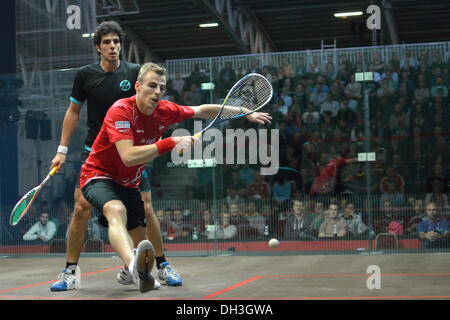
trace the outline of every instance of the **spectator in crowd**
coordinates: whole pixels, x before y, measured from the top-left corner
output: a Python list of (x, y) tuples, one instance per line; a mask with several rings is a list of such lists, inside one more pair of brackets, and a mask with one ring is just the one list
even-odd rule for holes
[(279, 173), (276, 175), (275, 182), (272, 187), (273, 199), (275, 200), (280, 204), (284, 203), (285, 201), (289, 200), (292, 194), (292, 184), (287, 180), (286, 179), (284, 174)]
[(172, 80), (172, 88), (177, 91), (179, 96), (181, 95), (184, 89), (185, 83), (185, 82), (181, 77), (181, 76), (180, 72), (176, 72), (175, 79)]
[(403, 176), (396, 172), (393, 166), (391, 165), (390, 165), (386, 167), (386, 172), (385, 176), (381, 178), (380, 185), (380, 189), (382, 193), (387, 193), (388, 191), (388, 182), (393, 182), (394, 184), (394, 191), (398, 193), (403, 194), (405, 193), (405, 181), (403, 177)]
[(190, 222), (189, 222), (187, 218), (186, 220), (181, 209), (177, 208), (176, 207), (173, 211), (173, 218), (171, 222), (170, 223), (170, 229), (174, 230), (173, 231), (173, 235), (172, 233), (173, 238), (181, 241), (186, 240), (188, 236), (192, 233), (192, 226)]
[(387, 188), (383, 192), (380, 198), (380, 208), (384, 208), (384, 204), (386, 199), (390, 200), (392, 204), (396, 207), (403, 205), (404, 201), (404, 197), (403, 193), (398, 192), (397, 187), (395, 180), (391, 179), (387, 179), (386, 181), (382, 181), (381, 184), (387, 186), (384, 188)]
[(49, 214), (43, 211), (39, 217), (39, 221), (34, 224), (23, 236), (23, 240), (28, 241), (36, 241), (40, 243), (46, 243), (53, 238), (57, 231), (55, 223), (49, 220)]
[(286, 239), (312, 240), (316, 239), (312, 234), (311, 227), (313, 219), (313, 216), (307, 211), (306, 206), (304, 201), (298, 200), (294, 200), (292, 204), (292, 213), (288, 215), (284, 229), (284, 235)]
[(392, 222), (398, 222), (399, 220), (396, 210), (399, 207), (395, 205), (391, 199), (387, 198), (380, 199), (381, 203), (380, 208), (378, 214), (374, 218), (374, 231), (376, 234), (383, 233), (389, 233), (389, 227)]
[(258, 232), (255, 228), (250, 227), (249, 221), (243, 208), (241, 208), (237, 203), (233, 203), (229, 205), (230, 224), (236, 226), (237, 230), (237, 235), (239, 238), (250, 239), (256, 236)]
[(381, 82), (381, 86), (380, 87), (377, 91), (377, 97), (380, 99), (385, 98), (389, 98), (393, 96), (395, 92), (391, 87), (389, 87), (387, 79), (383, 79)]
[(442, 209), (447, 210), (449, 205), (448, 200), (448, 196), (444, 193), (445, 187), (444, 182), (443, 184), (442, 180), (436, 179), (431, 184), (431, 192), (430, 192), (426, 194), (425, 203), (426, 204), (433, 202), (437, 205), (439, 209), (444, 210)]
[(349, 104), (354, 108), (358, 103), (358, 101), (362, 99), (361, 85), (360, 83), (355, 81), (355, 76), (351, 74), (350, 81), (346, 86), (344, 91), (346, 100), (347, 99), (349, 99)]
[(295, 67), (295, 72), (297, 76), (297, 77), (301, 77), (306, 76), (307, 70), (306, 66), (305, 65), (304, 59), (305, 58), (302, 57), (298, 58), (298, 61)]
[[(199, 92), (199, 90), (196, 84), (191, 84), (189, 88), (190, 88), (190, 90), (184, 92), (183, 97), (185, 105), (199, 105), (201, 104), (201, 96)], [(188, 101), (190, 101), (189, 104), (188, 103)]]
[(435, 85), (431, 87), (430, 93), (432, 98), (435, 98), (438, 94), (438, 90), (442, 89), (442, 98), (446, 99), (448, 96), (448, 90), (447, 86), (443, 83), (442, 77), (438, 77), (437, 76)]
[(350, 202), (348, 203), (347, 203), (342, 214), (340, 214), (340, 217), (344, 219), (347, 224), (349, 233), (350, 236), (357, 237), (363, 235), (368, 229), (368, 227), (363, 223), (362, 219), (361, 214), (356, 212), (354, 203)]
[(194, 84), (197, 86), (195, 87), (200, 87), (200, 86), (202, 82), (202, 76), (200, 70), (200, 68), (198, 64), (197, 63), (194, 67), (194, 69), (189, 76), (187, 80), (187, 81), (189, 85)]
[(334, 100), (333, 95), (329, 92), (328, 91), (327, 98), (320, 106), (320, 114), (323, 115), (324, 115), (326, 111), (332, 112), (331, 113), (332, 117), (337, 117), (338, 113), (340, 109), (338, 101)]
[(420, 193), (425, 191), (425, 182), (428, 175), (428, 171), (427, 160), (424, 154), (420, 151), (415, 151), (413, 154), (413, 158), (408, 161), (407, 164), (408, 173), (407, 175), (408, 179), (406, 183), (405, 188), (406, 192), (411, 193)]
[(313, 89), (311, 94), (310, 95), (309, 101), (313, 103), (315, 107), (319, 108), (323, 102), (327, 99), (328, 90), (325, 90), (323, 81), (323, 77), (321, 82), (318, 81), (316, 85)]
[(330, 203), (328, 210), (328, 214), (319, 229), (319, 238), (328, 237), (337, 237), (341, 238), (346, 236), (348, 232), (348, 226), (346, 222), (343, 218), (339, 217), (338, 210), (338, 205), (335, 203)]
[(307, 94), (306, 94), (304, 86), (300, 83), (298, 83), (295, 88), (295, 90), (293, 93), (293, 100), (296, 96), (296, 101), (301, 108), (301, 110), (304, 110), (305, 106), (306, 108), (307, 100)]
[(170, 217), (166, 217), (163, 209), (157, 209), (155, 213), (158, 219), (159, 225), (160, 225), (161, 235), (164, 240), (167, 240), (168, 234), (172, 232), (173, 231), (169, 230), (170, 226), (169, 225)]
[(219, 73), (219, 78), (220, 96), (225, 97), (227, 93), (227, 90), (231, 89), (235, 82), (236, 73), (233, 68), (231, 62), (226, 62), (224, 67)]
[(425, 210), (424, 201), (421, 199), (417, 199), (413, 198), (414, 202), (413, 205), (413, 209), (411, 213), (410, 212), (409, 217), (407, 220), (405, 229), (405, 233), (410, 236), (418, 236), (417, 228), (420, 222), (429, 219)]
[(425, 100), (429, 100), (431, 95), (430, 96), (430, 91), (426, 84), (424, 80), (420, 80), (418, 83), (417, 87), (414, 91), (414, 96), (415, 100), (421, 98)]
[(310, 229), (313, 235), (317, 237), (319, 232), (319, 229), (324, 220), (325, 220), (328, 213), (324, 208), (324, 204), (322, 200), (316, 199), (315, 198), (312, 211), (313, 217), (314, 217), (310, 227)]
[(226, 239), (232, 239), (236, 237), (237, 235), (237, 227), (231, 223), (230, 213), (226, 212), (222, 213), (221, 225), (221, 229), (223, 232), (223, 238)]
[(261, 238), (264, 234), (265, 227), (267, 224), (266, 218), (262, 215), (260, 213), (258, 209), (255, 201), (248, 201), (246, 210), (247, 212), (247, 220), (248, 218), (250, 228), (252, 228), (257, 231), (257, 237)]
[(438, 210), (437, 203), (431, 202), (426, 205), (426, 209), (427, 215), (429, 219), (421, 222), (418, 226), (419, 239), (422, 240), (422, 249), (435, 248), (450, 247), (450, 221), (444, 218)]
[(248, 188), (247, 189), (247, 198), (250, 199), (270, 199), (271, 195), (271, 191), (270, 187), (268, 183), (264, 181), (264, 177), (262, 176), (261, 175), (259, 170), (256, 170), (254, 174), (254, 182), (250, 184)]
[(440, 180), (443, 184), (444, 187), (443, 192), (446, 193), (448, 192), (449, 180), (445, 171), (444, 170), (444, 166), (441, 162), (437, 162), (433, 165), (432, 170), (429, 174), (429, 176), (426, 181), (426, 189), (427, 193), (431, 193), (433, 189), (432, 188), (432, 183), (436, 180)]

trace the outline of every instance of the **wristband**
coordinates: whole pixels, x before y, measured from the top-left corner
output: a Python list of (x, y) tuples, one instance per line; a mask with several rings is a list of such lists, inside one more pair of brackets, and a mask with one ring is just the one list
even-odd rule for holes
[(68, 150), (68, 147), (60, 145), (59, 145), (57, 149), (57, 153), (67, 154)]
[(157, 142), (155, 144), (158, 150), (159, 155), (162, 155), (170, 151), (174, 148), (176, 144), (172, 137), (168, 137), (170, 138), (167, 138), (160, 140)]

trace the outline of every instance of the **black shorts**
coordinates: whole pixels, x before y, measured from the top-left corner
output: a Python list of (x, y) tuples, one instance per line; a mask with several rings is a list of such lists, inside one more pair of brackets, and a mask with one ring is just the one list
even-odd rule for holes
[[(89, 203), (101, 213), (103, 208), (104, 204), (112, 200), (121, 200), (127, 211), (127, 230), (131, 230), (139, 226), (146, 227), (145, 218), (145, 212), (143, 202), (139, 190), (132, 188), (126, 188), (111, 180), (107, 179), (97, 179), (92, 180), (81, 189), (83, 195)], [(107, 219), (101, 214), (99, 218), (99, 224), (107, 229), (108, 225)]]
[(140, 192), (144, 192), (151, 191), (152, 181), (152, 167), (150, 166), (146, 166), (142, 173), (141, 177), (140, 178), (139, 190)]

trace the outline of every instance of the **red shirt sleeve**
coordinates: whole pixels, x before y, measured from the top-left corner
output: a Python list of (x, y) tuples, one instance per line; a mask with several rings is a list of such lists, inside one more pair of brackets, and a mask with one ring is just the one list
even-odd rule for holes
[(108, 111), (106, 116), (104, 120), (104, 124), (106, 132), (111, 143), (114, 143), (120, 140), (134, 140), (133, 132), (131, 126), (132, 120), (132, 116), (126, 109), (121, 106), (112, 106)]
[(194, 115), (194, 111), (191, 107), (179, 105), (170, 101), (164, 100), (159, 103), (161, 103), (160, 114), (162, 119), (167, 126), (176, 123), (180, 122), (193, 117)]

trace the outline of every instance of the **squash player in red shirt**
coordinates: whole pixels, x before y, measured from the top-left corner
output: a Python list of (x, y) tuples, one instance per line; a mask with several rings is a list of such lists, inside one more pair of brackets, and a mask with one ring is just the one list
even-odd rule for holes
[[(146, 292), (152, 288), (154, 280), (150, 273), (154, 260), (154, 250), (152, 245), (146, 238), (144, 207), (138, 189), (141, 174), (147, 162), (170, 151), (174, 148), (188, 148), (198, 139), (191, 136), (171, 137), (160, 140), (166, 128), (173, 124), (193, 117), (206, 119), (215, 117), (220, 109), (220, 105), (205, 104), (195, 107), (181, 106), (168, 101), (160, 101), (166, 87), (166, 74), (165, 69), (153, 63), (147, 63), (141, 67), (135, 86), (136, 95), (116, 101), (107, 112), (101, 129), (95, 140), (90, 153), (81, 170), (80, 185), (83, 196), (102, 213), (99, 221), (104, 226), (108, 226), (109, 239), (112, 246), (122, 259), (125, 266), (133, 276), (134, 281), (139, 287), (141, 292)], [(269, 123), (271, 118), (267, 113), (256, 112), (246, 116), (247, 120), (260, 124)], [(140, 240), (135, 254), (133, 250), (133, 241)]]

